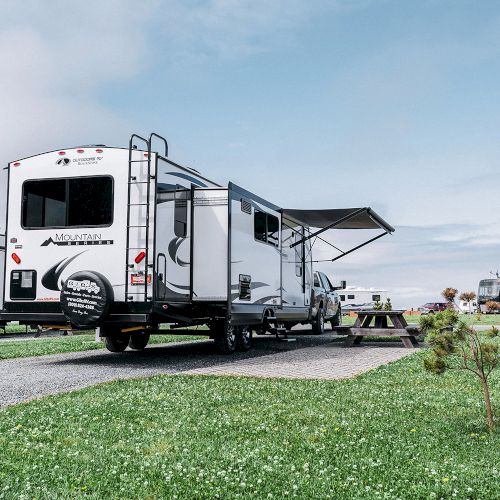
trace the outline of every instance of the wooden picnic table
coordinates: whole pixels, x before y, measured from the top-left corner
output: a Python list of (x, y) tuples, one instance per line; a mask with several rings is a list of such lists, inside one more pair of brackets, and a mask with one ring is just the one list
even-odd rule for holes
[[(417, 336), (419, 335), (419, 331), (418, 326), (413, 324), (409, 325), (404, 317), (404, 310), (396, 310), (388, 311), (371, 309), (369, 310), (360, 310), (353, 326), (343, 326), (334, 328), (338, 332), (348, 334), (345, 343), (345, 347), (351, 347), (355, 344), (359, 344), (365, 336), (390, 336), (399, 337), (405, 347), (410, 348), (418, 346)], [(374, 325), (370, 326), (373, 321)]]

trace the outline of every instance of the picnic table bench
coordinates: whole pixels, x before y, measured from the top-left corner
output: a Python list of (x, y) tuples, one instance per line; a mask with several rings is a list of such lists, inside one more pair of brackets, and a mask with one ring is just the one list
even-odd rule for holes
[[(414, 324), (408, 324), (403, 315), (405, 310), (398, 310), (386, 311), (369, 309), (371, 310), (360, 310), (353, 326), (339, 326), (334, 329), (336, 333), (347, 335), (344, 346), (349, 347), (360, 343), (364, 336), (399, 337), (404, 346), (408, 348), (412, 348), (418, 346), (417, 336), (420, 334), (418, 325)], [(370, 326), (373, 321), (374, 325)]]

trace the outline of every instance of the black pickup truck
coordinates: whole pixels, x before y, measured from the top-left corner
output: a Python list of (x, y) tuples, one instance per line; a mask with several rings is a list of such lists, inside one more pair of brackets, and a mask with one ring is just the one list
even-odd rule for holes
[(342, 319), (340, 300), (335, 288), (331, 283), (327, 276), (323, 272), (315, 271), (314, 276), (311, 301), (312, 326), (314, 334), (320, 334), (324, 333), (324, 329), (325, 321), (331, 322), (332, 328), (341, 325)]

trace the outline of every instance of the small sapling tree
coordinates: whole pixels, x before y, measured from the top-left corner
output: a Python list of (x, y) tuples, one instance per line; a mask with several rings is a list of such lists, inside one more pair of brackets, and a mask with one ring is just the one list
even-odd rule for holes
[(448, 303), (448, 308), (450, 309), (454, 309), (454, 303), (458, 290), (454, 288), (450, 287), (446, 287), (441, 293), (443, 297)]
[(447, 310), (434, 315), (423, 316), (420, 323), (422, 332), (426, 334), (426, 338), (432, 349), (430, 354), (424, 361), (426, 369), (436, 374), (443, 374), (446, 370), (461, 369), (474, 374), (479, 378), (483, 392), (488, 430), (492, 432), (494, 427), (494, 423), (489, 384), (489, 377), (493, 370), (500, 365), (500, 346), (498, 342), (488, 341), (485, 336), (468, 326), (464, 322), (459, 320), (458, 313), (452, 310)]
[(464, 292), (459, 296), (460, 300), (466, 302), (468, 307), (468, 312), (472, 314), (471, 308), (470, 305), (472, 301), (476, 298), (476, 296), (475, 292), (469, 291), (471, 292)]
[(383, 310), (388, 311), (392, 311), (392, 304), (390, 298), (387, 298), (386, 302), (383, 307)]
[(500, 306), (500, 304), (497, 302), (492, 300), (487, 302), (486, 302), (485, 306), (488, 312), (490, 313), (494, 313), (496, 314)]

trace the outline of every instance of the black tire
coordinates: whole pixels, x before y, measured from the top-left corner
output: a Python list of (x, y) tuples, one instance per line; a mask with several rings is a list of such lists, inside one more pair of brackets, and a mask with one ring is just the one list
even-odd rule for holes
[(336, 314), (331, 321), (332, 331), (335, 327), (343, 325), (342, 324), (342, 315), (340, 307), (339, 307), (337, 312)]
[(324, 316), (324, 312), (322, 308), (319, 308), (318, 311), (316, 318), (312, 324), (312, 328), (313, 334), (318, 335), (320, 335), (324, 333), (324, 325), (325, 321)]
[(215, 343), (217, 348), (220, 353), (225, 354), (230, 354), (234, 353), (236, 349), (237, 339), (237, 329), (232, 325), (226, 321), (217, 322), (214, 326), (215, 334)]
[(253, 333), (252, 329), (248, 326), (242, 326), (237, 329), (236, 346), (236, 350), (241, 352), (245, 352), (249, 350), (252, 346), (253, 342)]
[(148, 343), (150, 338), (150, 334), (149, 333), (141, 332), (137, 332), (139, 333), (134, 333), (130, 335), (130, 339), (128, 343), (128, 347), (135, 350), (144, 350)]
[(117, 334), (105, 337), (105, 345), (109, 352), (124, 352), (127, 347), (129, 343), (130, 336), (126, 334)]

